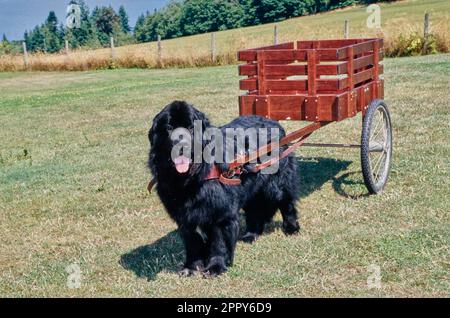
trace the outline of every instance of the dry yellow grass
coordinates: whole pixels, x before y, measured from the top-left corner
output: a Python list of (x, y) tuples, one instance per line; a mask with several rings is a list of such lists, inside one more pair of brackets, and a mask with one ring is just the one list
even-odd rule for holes
[[(350, 37), (385, 37), (386, 56), (411, 55), (420, 50), (423, 40), (423, 18), (425, 11), (430, 13), (432, 41), (433, 49), (437, 52), (450, 52), (450, 0), (407, 0), (391, 3), (381, 4), (381, 29), (368, 28), (366, 22), (369, 15), (366, 11), (366, 7), (360, 6), (314, 15), (292, 19), (278, 23), (279, 37), (279, 42), (307, 39), (342, 38), (344, 21), (350, 21)], [(27, 70), (40, 71), (71, 71), (112, 68), (194, 67), (199, 66), (224, 65), (236, 62), (236, 53), (239, 49), (264, 45), (272, 43), (274, 23), (257, 26), (218, 32), (216, 36), (216, 44), (217, 60), (213, 63), (210, 56), (210, 34), (204, 34), (162, 41), (162, 59), (158, 64), (157, 55), (157, 46), (155, 42), (125, 46), (116, 48), (116, 58), (112, 60), (110, 49), (87, 50), (79, 50), (72, 52), (68, 55), (62, 54), (31, 54), (29, 58), (30, 64)], [(19, 71), (26, 70), (22, 56), (0, 56), (0, 71)]]

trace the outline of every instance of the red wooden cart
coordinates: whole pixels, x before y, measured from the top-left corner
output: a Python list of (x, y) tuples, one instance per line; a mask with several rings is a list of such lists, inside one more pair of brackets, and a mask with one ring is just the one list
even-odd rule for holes
[[(374, 39), (356, 39), (305, 41), (294, 42), (240, 51), (238, 55), (239, 60), (247, 63), (239, 66), (239, 74), (248, 77), (240, 81), (240, 88), (249, 92), (239, 97), (240, 115), (256, 114), (277, 120), (300, 120), (313, 122), (311, 124), (288, 135), (282, 140), (282, 144), (293, 143), (291, 151), (300, 146), (338, 147), (361, 148), (362, 171), (365, 183), (370, 193), (378, 193), (384, 188), (389, 174), (392, 152), (392, 134), (390, 114), (387, 106), (383, 100), (384, 94), (384, 83), (380, 76), (383, 72), (383, 67), (380, 63), (383, 58), (383, 39)], [(361, 145), (327, 144), (308, 144), (304, 141), (312, 132), (329, 123), (356, 116), (361, 111), (363, 116)], [(259, 151), (259, 155), (270, 150), (270, 145)], [(232, 167), (239, 167), (238, 159)]]

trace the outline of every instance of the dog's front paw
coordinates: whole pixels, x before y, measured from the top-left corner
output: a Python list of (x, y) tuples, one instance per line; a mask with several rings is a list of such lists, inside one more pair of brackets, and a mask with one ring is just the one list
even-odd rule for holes
[(256, 233), (247, 232), (242, 238), (242, 241), (246, 243), (251, 244), (255, 242), (257, 240), (258, 236)]
[(198, 271), (190, 269), (191, 268), (184, 268), (178, 272), (179, 276), (184, 277), (188, 277), (193, 276), (198, 273)]
[(293, 222), (295, 223), (287, 222), (283, 222), (283, 230), (286, 235), (291, 235), (298, 234), (300, 230), (300, 227), (297, 221)]
[(207, 267), (204, 272), (204, 276), (207, 277), (215, 277), (220, 275), (226, 272), (227, 268), (223, 259), (224, 258), (218, 257), (213, 257), (210, 261)]
[(212, 277), (216, 277), (226, 272), (227, 270), (227, 268), (218, 264), (217, 264), (210, 266), (206, 269), (204, 273), (203, 272), (205, 278)]
[(178, 272), (180, 276), (185, 277), (189, 277), (197, 274), (204, 271), (204, 265), (203, 261), (198, 261), (188, 265), (190, 266), (186, 265), (185, 266), (182, 270)]

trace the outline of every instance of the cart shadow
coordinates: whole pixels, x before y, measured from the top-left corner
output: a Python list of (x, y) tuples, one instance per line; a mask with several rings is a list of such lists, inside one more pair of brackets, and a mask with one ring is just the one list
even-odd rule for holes
[(352, 162), (350, 161), (329, 158), (313, 157), (308, 158), (298, 158), (298, 164), (300, 172), (300, 191), (301, 199), (308, 196), (315, 191), (320, 189), (324, 184), (331, 180), (334, 191), (338, 194), (348, 199), (356, 200), (370, 195), (367, 190), (361, 177), (362, 173), (361, 171), (353, 171), (345, 173), (337, 177), (340, 172), (347, 170)]
[[(149, 281), (156, 279), (157, 274), (163, 271), (174, 273), (181, 269), (185, 257), (184, 246), (176, 230), (169, 233), (163, 237), (150, 244), (141, 246), (121, 256), (119, 263), (122, 267), (135, 273), (137, 277), (144, 278)], [(335, 178), (340, 172), (345, 170), (353, 162), (327, 158), (313, 157), (315, 158), (299, 158), (298, 163), (300, 174), (300, 192), (301, 198), (307, 197), (315, 191), (320, 189), (328, 181), (332, 180), (335, 191), (345, 196), (342, 189), (341, 184), (346, 182), (343, 177)], [(282, 222), (276, 221), (267, 225), (264, 234), (269, 234), (282, 227)], [(243, 214), (241, 214), (240, 225), (242, 234), (245, 229), (245, 219)]]
[[(362, 171), (355, 171), (346, 173), (337, 178), (333, 178), (333, 181), (332, 185), (335, 192), (344, 197), (348, 199), (357, 200), (366, 197), (370, 196), (370, 194), (365, 186), (363, 181), (359, 180), (355, 180), (354, 175), (362, 176)], [(358, 189), (358, 190), (353, 189), (351, 193), (346, 188), (351, 187)]]
[(342, 171), (346, 170), (352, 162), (345, 160), (340, 160), (331, 158), (313, 157), (300, 157), (298, 160), (298, 165), (300, 177), (300, 194), (301, 198), (307, 197), (314, 192), (321, 189), (324, 184), (331, 180), (333, 181), (333, 186), (335, 190), (340, 187), (334, 187), (335, 182), (336, 183), (345, 181), (335, 177)]

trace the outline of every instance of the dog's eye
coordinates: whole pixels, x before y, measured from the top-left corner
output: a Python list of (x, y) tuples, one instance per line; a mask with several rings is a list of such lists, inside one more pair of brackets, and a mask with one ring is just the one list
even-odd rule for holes
[(172, 128), (174, 127), (168, 124), (166, 127), (167, 130), (170, 135), (172, 133), (174, 129)]

